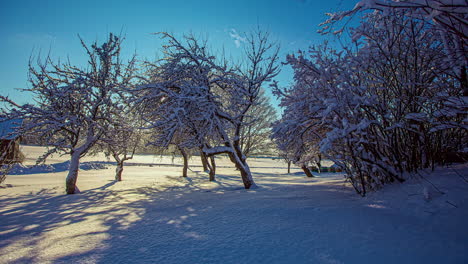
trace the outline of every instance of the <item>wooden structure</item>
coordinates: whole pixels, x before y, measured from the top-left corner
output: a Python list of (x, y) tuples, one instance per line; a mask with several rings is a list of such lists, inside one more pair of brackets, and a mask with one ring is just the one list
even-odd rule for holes
[(21, 152), (19, 147), (21, 138), (16, 132), (16, 128), (20, 126), (23, 120), (13, 119), (15, 120), (9, 120), (0, 122), (0, 165), (16, 163), (20, 163), (24, 160), (24, 156)]

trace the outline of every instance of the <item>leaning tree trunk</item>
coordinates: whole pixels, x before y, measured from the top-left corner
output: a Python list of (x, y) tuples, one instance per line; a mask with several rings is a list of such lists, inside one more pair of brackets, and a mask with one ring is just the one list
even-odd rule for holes
[(122, 175), (123, 171), (124, 161), (122, 160), (123, 161), (118, 161), (117, 163), (115, 179), (117, 181), (122, 181)]
[(235, 140), (233, 146), (234, 151), (232, 154), (233, 160), (236, 165), (236, 168), (240, 171), (241, 175), (244, 185), (245, 189), (249, 189), (253, 187), (257, 187), (254, 181), (249, 167), (246, 161), (246, 158), (242, 151), (240, 147), (239, 140)]
[(186, 177), (187, 177), (188, 169), (188, 156), (186, 152), (183, 148), (179, 147), (179, 151), (180, 151), (183, 157), (183, 175), (181, 176)]
[(207, 165), (211, 168), (209, 168), (209, 180), (211, 181), (215, 181), (215, 175), (216, 169), (216, 165), (214, 156), (211, 156), (210, 158), (211, 164), (209, 164)]
[(79, 166), (80, 158), (80, 153), (76, 152), (74, 152), (71, 156), (70, 166), (69, 168), (69, 172), (66, 179), (66, 193), (69, 194), (74, 194), (77, 190), (76, 183), (78, 175)]
[(306, 165), (303, 165), (301, 168), (305, 173), (307, 177), (314, 177), (314, 176), (310, 170)]
[(256, 186), (251, 174), (250, 169), (247, 163), (241, 159), (242, 158), (237, 155), (237, 153), (229, 153), (229, 156), (231, 160), (235, 165), (238, 170), (240, 171), (243, 182), (245, 189), (249, 189)]
[(242, 179), (244, 184), (245, 189), (249, 189), (256, 186), (255, 182), (253, 180), (250, 170), (249, 166), (245, 163), (246, 164), (239, 163), (241, 164), (236, 164), (241, 174)]

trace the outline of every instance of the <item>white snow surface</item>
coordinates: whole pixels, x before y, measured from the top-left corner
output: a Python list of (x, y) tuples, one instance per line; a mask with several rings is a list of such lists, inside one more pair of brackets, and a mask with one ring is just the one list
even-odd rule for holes
[[(115, 165), (107, 164), (108, 169), (80, 170), (77, 184), (82, 193), (71, 195), (64, 195), (66, 171), (50, 172), (8, 176), (0, 191), (0, 263), (400, 263), (468, 263), (468, 164), (461, 164), (416, 174), (404, 184), (396, 184), (363, 198), (358, 196), (339, 173), (323, 173), (314, 178), (308, 178), (296, 167), (290, 175), (286, 173), (286, 164), (281, 161), (263, 158), (249, 160), (253, 176), (259, 188), (252, 190), (244, 190), (239, 174), (226, 158), (218, 158), (217, 182), (209, 182), (207, 173), (203, 172), (198, 157), (193, 157), (188, 179), (180, 177), (182, 167), (169, 164), (180, 164), (179, 159), (139, 154), (124, 170), (122, 183), (113, 181)], [(26, 165), (31, 165), (44, 148), (24, 146), (22, 151), (27, 155)], [(49, 164), (65, 162), (68, 157), (53, 156)], [(104, 156), (84, 158), (87, 162), (107, 161)]]

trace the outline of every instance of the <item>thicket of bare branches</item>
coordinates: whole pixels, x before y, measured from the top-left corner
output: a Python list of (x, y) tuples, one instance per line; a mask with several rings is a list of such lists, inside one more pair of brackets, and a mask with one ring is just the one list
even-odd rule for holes
[[(289, 138), (286, 142), (281, 142), (287, 151), (295, 153), (299, 150), (307, 151), (311, 143), (344, 170), (358, 193), (365, 195), (368, 190), (378, 189), (387, 182), (403, 181), (406, 173), (433, 166), (452, 153), (466, 152), (467, 138), (466, 112), (468, 108), (465, 94), (466, 76), (466, 58), (453, 50), (466, 50), (466, 40), (461, 36), (423, 17), (415, 18), (414, 8), (390, 8), (384, 12), (377, 8), (374, 12), (365, 14), (357, 28), (350, 29), (352, 45), (336, 50), (325, 44), (288, 57), (288, 62), (294, 68), (296, 85), (285, 91), (278, 91), (286, 108), (282, 121), (275, 128), (279, 135), (289, 134), (298, 141)], [(354, 11), (333, 15), (326, 25), (353, 14), (364, 7), (364, 2), (371, 3), (380, 1), (362, 1)], [(320, 139), (319, 143), (315, 143), (317, 135)]]

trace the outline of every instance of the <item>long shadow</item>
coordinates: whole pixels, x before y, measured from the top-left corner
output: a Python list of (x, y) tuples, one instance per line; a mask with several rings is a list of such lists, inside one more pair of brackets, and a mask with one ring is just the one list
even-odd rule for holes
[[(170, 176), (165, 176), (169, 179), (175, 183), (178, 183), (178, 185), (172, 186), (164, 186), (164, 190), (167, 191), (188, 193), (195, 192), (220, 192), (240, 190), (244, 189), (242, 186), (242, 182), (239, 176), (234, 175), (218, 174), (216, 175), (216, 179), (213, 181), (209, 181), (208, 174), (202, 171), (190, 170), (196, 175), (197, 181), (193, 181), (192, 177)], [(214, 185), (212, 188), (208, 189), (202, 188), (198, 184), (204, 180), (200, 179), (202, 174), (207, 177), (205, 183), (210, 183)]]
[[(38, 263), (43, 261), (37, 258), (43, 250), (41, 241), (50, 233), (61, 232), (57, 230), (67, 230), (69, 224), (77, 227), (78, 229), (68, 229), (69, 234), (64, 234), (52, 238), (52, 246), (82, 237), (91, 237), (97, 234), (108, 234), (107, 229), (119, 229), (125, 223), (120, 221), (136, 213), (141, 209), (149, 207), (147, 199), (159, 190), (151, 188), (140, 188), (133, 190), (114, 191), (107, 188), (117, 183), (113, 181), (98, 188), (85, 191), (79, 194), (71, 195), (61, 195), (53, 194), (46, 190), (39, 191), (36, 195), (21, 195), (13, 197), (0, 196), (0, 232), (1, 236), (0, 243), (0, 251), (5, 252), (12, 251), (18, 251), (24, 248), (32, 249), (18, 259), (10, 259), (7, 263)], [(138, 200), (122, 203), (118, 202), (138, 193)], [(93, 225), (96, 220), (102, 228), (97, 230), (89, 229)], [(6, 255), (4, 258), (0, 263), (6, 260)], [(67, 256), (67, 251), (62, 253)], [(158, 201), (166, 200), (162, 198)], [(66, 251), (67, 247), (62, 248)]]
[(84, 192), (92, 192), (98, 190), (105, 190), (110, 187), (115, 185), (115, 184), (119, 182), (120, 181), (115, 180), (111, 180), (110, 182), (102, 186), (87, 190)]

